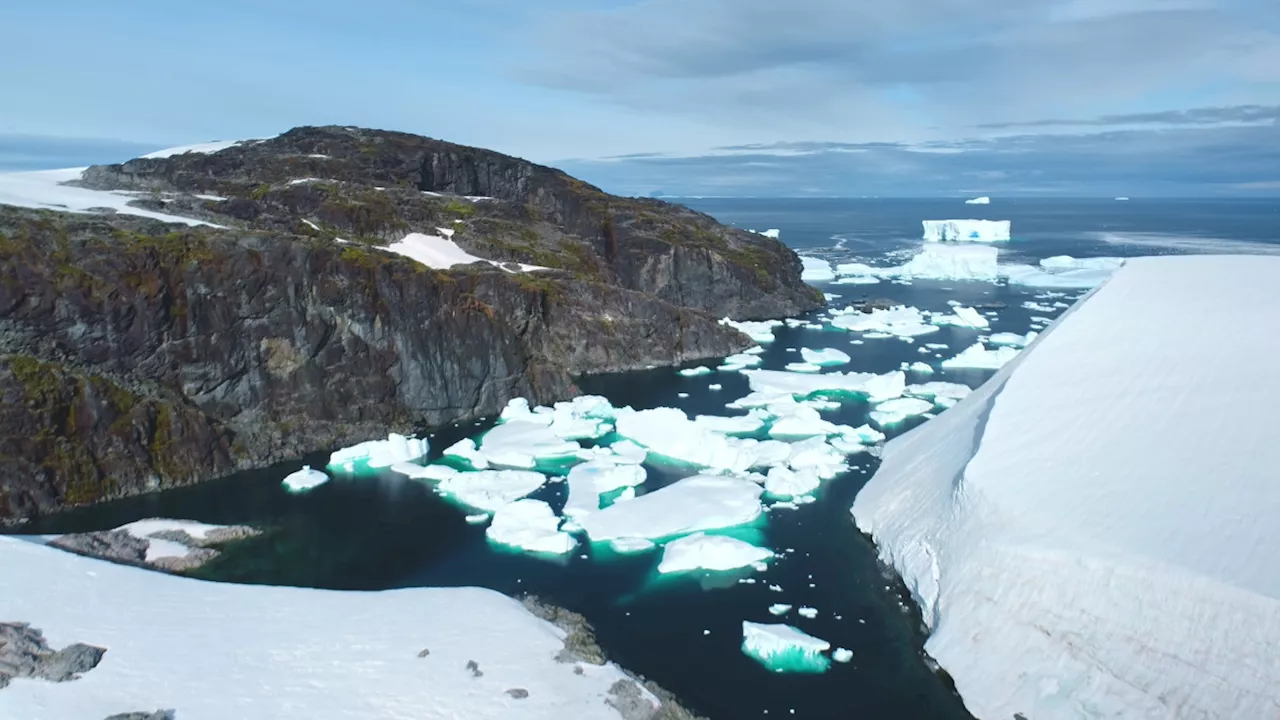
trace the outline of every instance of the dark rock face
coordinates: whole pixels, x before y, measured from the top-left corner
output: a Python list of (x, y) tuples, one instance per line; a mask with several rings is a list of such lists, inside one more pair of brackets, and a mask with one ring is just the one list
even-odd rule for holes
[(105, 720), (176, 720), (176, 712), (173, 710), (158, 710), (153, 712), (146, 712), (146, 711), (118, 714), (107, 717)]
[(65, 682), (75, 680), (98, 665), (106, 650), (88, 645), (77, 643), (58, 651), (53, 651), (46, 642), (41, 631), (25, 623), (0, 623), (0, 689), (5, 688), (14, 677), (29, 677), (55, 682)]
[[(219, 556), (219, 551), (210, 547), (259, 535), (260, 531), (248, 526), (228, 526), (209, 530), (205, 538), (197, 538), (181, 530), (166, 530), (152, 533), (146, 538), (138, 537), (125, 530), (119, 529), (62, 535), (49, 542), (50, 546), (78, 554), (118, 563), (175, 572), (182, 572), (198, 568)], [(151, 539), (165, 540), (182, 545), (189, 549), (185, 555), (161, 557), (148, 561), (147, 554)]]
[[(541, 404), (573, 395), (575, 375), (664, 365), (734, 353), (752, 343), (716, 320), (787, 316), (822, 305), (821, 293), (802, 283), (796, 254), (772, 239), (724, 227), (705, 215), (658, 201), (612, 197), (558, 171), (494, 153), (404, 134), (339, 128), (299, 128), (272, 140), (244, 144), (214, 154), (191, 154), (90, 168), (82, 185), (147, 190), (134, 204), (225, 226), (190, 228), (124, 215), (78, 215), (0, 207), (0, 522), (119, 496), (167, 488), (424, 425), (439, 425), (494, 414), (513, 396)], [(438, 271), (376, 247), (414, 232), (443, 235), (449, 229), (456, 244), (480, 257), (540, 265), (551, 270), (515, 274), (483, 262)]]

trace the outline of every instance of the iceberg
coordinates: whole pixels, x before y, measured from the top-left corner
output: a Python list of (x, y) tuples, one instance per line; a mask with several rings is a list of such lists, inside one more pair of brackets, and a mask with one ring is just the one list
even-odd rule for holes
[(830, 643), (807, 634), (789, 625), (783, 624), (767, 624), (742, 621), (743, 636), (742, 651), (772, 672), (822, 673), (830, 668), (830, 660), (824, 653), (831, 648)]
[(783, 326), (784, 322), (777, 320), (753, 321), (734, 321), (726, 317), (720, 320), (720, 324), (727, 325), (740, 331), (752, 338), (756, 343), (768, 343), (774, 341), (773, 328)]
[(994, 281), (998, 276), (998, 250), (994, 247), (978, 245), (960, 245), (925, 243), (920, 252), (903, 265), (879, 271), (885, 274), (897, 277), (923, 279)]
[(852, 332), (865, 333), (864, 337), (875, 337), (874, 333), (880, 333), (884, 337), (892, 336), (910, 338), (937, 332), (938, 326), (926, 322), (923, 313), (917, 308), (906, 306), (895, 306), (887, 309), (875, 308), (868, 312), (863, 312), (855, 307), (851, 306), (833, 310), (832, 326)]
[(822, 282), (834, 280), (835, 276), (831, 263), (823, 259), (804, 256), (800, 256), (803, 267), (801, 277), (802, 280), (808, 282)]
[(971, 393), (971, 388), (962, 384), (937, 381), (920, 384), (908, 385), (904, 390), (904, 396), (931, 399), (937, 406), (947, 408), (952, 407)]
[(978, 205), (985, 205), (990, 204), (990, 198), (986, 196), (982, 196), (974, 198), (965, 200), (965, 204)]
[(329, 458), (328, 468), (337, 468), (347, 473), (356, 473), (366, 470), (375, 470), (389, 467), (396, 463), (416, 460), (428, 454), (428, 440), (391, 433), (386, 440), (376, 440), (368, 441), (333, 452)]
[(802, 398), (820, 392), (842, 392), (862, 395), (874, 402), (900, 397), (905, 384), (905, 374), (899, 370), (879, 375), (873, 373), (839, 372), (812, 374), (770, 370), (743, 370), (752, 392), (778, 396), (789, 395)]
[(1004, 346), (989, 350), (984, 347), (982, 343), (978, 342), (962, 351), (954, 357), (943, 360), (941, 364), (944, 369), (998, 369), (1014, 358), (1019, 353), (1016, 348)]
[(870, 413), (870, 419), (880, 427), (884, 427), (901, 423), (909, 417), (920, 415), (931, 411), (935, 407), (932, 402), (916, 398), (905, 397), (888, 401), (877, 405)]
[(955, 219), (951, 220), (923, 220), (923, 236), (926, 241), (933, 242), (983, 242), (1006, 241), (1010, 239), (1010, 221), (1005, 220), (999, 221), (968, 219)]
[(781, 466), (774, 466), (769, 469), (764, 485), (766, 493), (775, 498), (789, 498), (810, 495), (820, 487), (822, 479), (813, 468), (803, 468), (799, 470), (794, 470)]
[(757, 519), (763, 511), (759, 499), (763, 489), (753, 481), (728, 476), (694, 475), (624, 503), (619, 503), (581, 518), (578, 522), (594, 542), (626, 538), (660, 539), (702, 531), (748, 524)]
[(1020, 335), (1016, 333), (1004, 332), (992, 334), (988, 339), (989, 344), (997, 346), (1007, 346), (1017, 348), (1024, 348), (1034, 340), (1037, 335), (1033, 330), (1024, 335)]
[[(521, 420), (511, 420), (495, 426), (481, 437), (479, 451), (489, 465), (508, 468), (531, 469), (535, 467), (537, 460), (570, 457), (574, 457), (581, 448), (578, 442), (561, 439), (551, 428), (550, 424)], [(545, 413), (550, 417), (554, 418), (553, 413)]]
[(490, 541), (534, 553), (561, 555), (571, 552), (577, 543), (573, 537), (559, 530), (560, 520), (548, 504), (539, 500), (521, 499), (497, 508), (485, 535)]
[(972, 307), (954, 306), (952, 314), (934, 315), (930, 320), (935, 325), (947, 325), (956, 327), (976, 329), (985, 329), (989, 327), (989, 322), (984, 316)]
[(669, 574), (701, 570), (712, 571), (726, 571), (749, 567), (773, 558), (774, 552), (731, 537), (696, 533), (666, 543), (658, 569), (658, 573)]
[(326, 473), (313, 469), (308, 465), (304, 465), (301, 469), (289, 474), (283, 479), (282, 484), (289, 492), (296, 493), (308, 491), (329, 481), (329, 477)]
[(762, 360), (758, 354), (740, 353), (725, 358), (718, 369), (725, 371), (734, 371), (757, 366), (761, 364)]
[(478, 449), (474, 441), (469, 438), (464, 438), (450, 446), (443, 451), (443, 457), (459, 460), (468, 464), (473, 470), (484, 470), (488, 468), (488, 461)]
[(640, 464), (620, 464), (610, 460), (593, 460), (573, 467), (567, 476), (568, 496), (562, 514), (576, 520), (600, 510), (600, 495), (641, 484), (646, 480), (647, 471)]
[(1000, 270), (1001, 276), (1006, 277), (1008, 284), (1034, 288), (1087, 289), (1098, 286), (1126, 262), (1123, 258), (1105, 257), (1079, 259), (1068, 256), (1056, 256), (1042, 260), (1039, 267), (1024, 265), (1001, 265)]
[[(1272, 326), (1280, 312), (1280, 259), (1254, 256), (1160, 256), (1128, 260), (1100, 289), (1065, 313), (1055, 326), (956, 407), (886, 445), (881, 466), (857, 497), (851, 511), (859, 528), (873, 537), (883, 560), (898, 570), (931, 631), (924, 650), (950, 674), (968, 709), (979, 718), (1182, 717), (1262, 718), (1276, 716), (1280, 671), (1280, 552), (1280, 490), (1274, 409), (1280, 402), (1280, 376), (1273, 371), (1276, 340), (1257, 328)], [(1187, 341), (1186, 328), (1210, 326), (1219, 342)], [(1188, 287), (1215, 302), (1187, 303)]]
[(492, 512), (507, 504), (520, 499), (542, 487), (546, 481), (546, 476), (539, 472), (523, 470), (487, 470), (483, 471), (457, 473), (441, 480), (437, 487), (440, 492), (471, 508)]
[(805, 363), (821, 366), (830, 366), (847, 364), (851, 361), (851, 357), (846, 353), (838, 349), (833, 348), (817, 349), (801, 348), (800, 353)]
[(682, 369), (676, 372), (680, 375), (686, 377), (692, 377), (705, 374), (709, 374), (713, 372), (712, 368), (705, 366), (697, 366), (697, 367)]

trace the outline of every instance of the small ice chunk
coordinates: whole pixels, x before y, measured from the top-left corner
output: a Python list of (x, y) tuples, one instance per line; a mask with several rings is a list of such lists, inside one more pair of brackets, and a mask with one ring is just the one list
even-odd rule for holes
[(853, 653), (851, 650), (844, 648), (837, 648), (833, 651), (832, 658), (833, 660), (840, 663), (847, 663), (851, 661), (853, 657)]
[(726, 357), (718, 369), (726, 371), (740, 370), (747, 367), (754, 367), (760, 365), (762, 361), (758, 354), (753, 354), (744, 352)]
[(682, 369), (677, 372), (680, 376), (691, 377), (705, 374), (709, 374), (713, 372), (712, 368), (705, 366), (697, 366), (697, 367)]
[(289, 474), (283, 479), (282, 484), (290, 493), (297, 493), (308, 491), (329, 481), (329, 476), (324, 472), (312, 469), (309, 465), (304, 465), (301, 469)]
[(951, 407), (969, 395), (971, 390), (968, 386), (961, 384), (936, 381), (927, 383), (907, 386), (904, 391), (904, 395), (929, 399), (933, 400), (934, 404), (940, 407)]
[(523, 470), (486, 470), (482, 471), (458, 473), (441, 481), (438, 488), (441, 492), (463, 504), (479, 510), (494, 511), (535, 491), (545, 484), (546, 476), (539, 472)]
[(416, 460), (428, 454), (428, 440), (391, 433), (386, 440), (374, 440), (365, 442), (333, 452), (327, 466), (331, 468), (337, 467), (349, 474), (365, 469), (377, 469), (386, 468), (396, 463)]
[(846, 353), (838, 349), (833, 348), (817, 349), (801, 348), (800, 352), (804, 362), (820, 366), (828, 366), (848, 364), (852, 358)]
[(830, 643), (802, 632), (794, 627), (784, 624), (766, 624), (742, 621), (743, 637), (742, 651), (773, 672), (797, 672), (822, 673), (829, 669), (830, 659), (823, 653), (831, 648)]
[(796, 612), (803, 617), (810, 619), (816, 618), (818, 614), (818, 610), (812, 607), (802, 606)]
[[(785, 614), (791, 610), (793, 606), (789, 604), (776, 603), (771, 605), (768, 610), (773, 615), (780, 616)], [(771, 589), (776, 586), (770, 586)]]
[(1030, 344), (1037, 336), (1037, 332), (1031, 331), (1025, 335), (1009, 332), (993, 333), (988, 340), (989, 344), (996, 346), (1007, 346), (1017, 348), (1023, 348)]
[(713, 391), (718, 391), (722, 389), (722, 384), (708, 384), (708, 390)]
[(572, 467), (567, 476), (568, 496), (563, 509), (564, 515), (579, 521), (585, 516), (600, 510), (601, 495), (623, 488), (627, 488), (643, 483), (648, 475), (643, 466), (636, 464), (619, 464), (611, 460), (595, 460)]
[(731, 537), (696, 533), (671, 541), (665, 545), (662, 559), (658, 567), (658, 573), (667, 574), (699, 570), (724, 571), (754, 566), (755, 563), (773, 558), (774, 552)]
[(814, 373), (820, 372), (822, 368), (819, 365), (805, 362), (793, 362), (787, 364), (785, 367), (786, 370), (791, 372)]
[(875, 409), (871, 411), (870, 416), (871, 420), (881, 427), (898, 424), (910, 417), (923, 414), (933, 409), (933, 403), (928, 401), (916, 398), (905, 397), (892, 400), (876, 405)]
[(793, 470), (780, 466), (774, 466), (769, 469), (765, 483), (765, 491), (771, 496), (781, 498), (791, 498), (812, 494), (821, 484), (821, 479), (813, 468), (804, 468), (800, 470)]
[(934, 371), (930, 365), (921, 361), (915, 361), (908, 366), (908, 370), (914, 372), (922, 374), (932, 374)]
[(486, 531), (486, 536), (493, 542), (522, 549), (530, 552), (561, 555), (572, 551), (577, 543), (573, 537), (559, 530), (560, 520), (546, 502), (533, 499), (521, 499), (497, 508), (490, 525)]
[(610, 547), (616, 552), (623, 554), (632, 554), (649, 551), (656, 547), (652, 541), (642, 538), (627, 538), (615, 538), (609, 541)]
[(931, 322), (936, 325), (947, 325), (964, 328), (985, 329), (989, 327), (989, 322), (983, 315), (973, 308), (961, 306), (955, 306), (952, 314), (935, 315), (931, 318)]
[(1010, 347), (999, 347), (993, 350), (988, 350), (979, 342), (967, 348), (954, 357), (942, 361), (942, 368), (949, 369), (969, 368), (974, 369), (998, 369), (1013, 359), (1018, 354), (1018, 350)]
[(801, 280), (808, 282), (821, 282), (830, 281), (835, 279), (835, 275), (830, 262), (819, 258), (808, 257), (801, 255), (802, 267)]
[(755, 321), (734, 321), (728, 318), (720, 320), (720, 324), (728, 325), (746, 334), (758, 343), (767, 343), (774, 341), (773, 328), (782, 326), (784, 322), (777, 320)]
[(488, 462), (478, 450), (474, 441), (469, 438), (464, 438), (450, 446), (443, 451), (443, 457), (452, 458), (466, 462), (472, 468), (476, 470), (483, 470), (488, 469)]

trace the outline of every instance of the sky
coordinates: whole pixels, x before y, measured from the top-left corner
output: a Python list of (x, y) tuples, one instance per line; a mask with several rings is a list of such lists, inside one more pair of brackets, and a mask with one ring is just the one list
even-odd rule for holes
[(405, 131), (493, 149), (559, 167), (615, 193), (742, 196), (1193, 195), (1280, 196), (1280, 3), (1275, 0), (556, 0), (361, 0), (223, 0), (217, 3), (62, 1), (4, 3), (0, 15), (0, 169), (30, 169), (118, 161), (158, 148), (221, 139), (268, 137), (298, 125), (346, 124)]

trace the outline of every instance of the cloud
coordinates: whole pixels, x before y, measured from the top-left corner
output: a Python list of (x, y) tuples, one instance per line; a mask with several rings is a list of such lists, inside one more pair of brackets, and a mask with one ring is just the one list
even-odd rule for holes
[(1099, 116), (1095, 118), (1074, 120), (1050, 119), (1022, 122), (987, 123), (977, 127), (995, 129), (1046, 127), (1074, 127), (1128, 125), (1214, 125), (1236, 123), (1274, 123), (1280, 120), (1280, 106), (1243, 105), (1239, 106), (1200, 108), (1186, 110)]
[(1040, 122), (1046, 117), (1096, 117), (1147, 114), (1154, 106), (1225, 105), (1278, 99), (1280, 78), (1280, 4), (1262, 0), (905, 0), (877, 3), (842, 0), (650, 0), (612, 8), (552, 13), (532, 36), (532, 45), (518, 75), (529, 82), (588, 95), (622, 106), (714, 121), (726, 129), (800, 140), (920, 140), (953, 138), (977, 126), (991, 130)]
[(641, 195), (656, 191), (674, 195), (823, 196), (951, 196), (973, 194), (1087, 196), (1193, 196), (1234, 194), (1273, 195), (1280, 184), (1280, 126), (1187, 127), (1155, 130), (1123, 130), (1071, 135), (1032, 134), (920, 144), (900, 143), (804, 143), (799, 153), (795, 143), (763, 144), (749, 148), (720, 149), (707, 155), (651, 157), (604, 161), (567, 161), (561, 164), (567, 170), (617, 193)]

